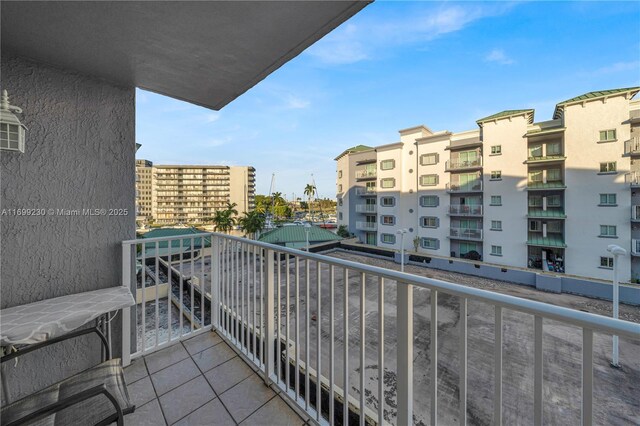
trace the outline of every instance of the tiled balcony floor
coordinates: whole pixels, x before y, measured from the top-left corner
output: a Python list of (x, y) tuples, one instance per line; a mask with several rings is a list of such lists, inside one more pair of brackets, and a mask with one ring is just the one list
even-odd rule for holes
[(303, 425), (306, 421), (278, 395), (279, 391), (266, 386), (260, 376), (246, 363), (214, 332), (207, 332), (136, 360), (124, 370), (130, 396), (136, 406), (136, 411), (125, 417), (125, 424), (138, 426), (149, 425), (263, 425), (273, 426), (282, 425)]

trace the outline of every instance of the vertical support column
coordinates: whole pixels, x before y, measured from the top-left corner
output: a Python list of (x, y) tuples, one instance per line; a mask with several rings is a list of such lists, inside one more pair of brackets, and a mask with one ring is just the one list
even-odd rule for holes
[(397, 398), (397, 425), (407, 425), (413, 423), (413, 286), (402, 282), (397, 282), (397, 341), (398, 345), (397, 352), (398, 377)]
[(220, 301), (220, 274), (221, 276), (220, 260), (221, 256), (220, 251), (220, 236), (214, 234), (212, 237), (212, 248), (211, 271), (212, 280), (211, 299), (211, 312), (213, 328), (217, 330), (220, 324), (220, 314), (221, 310)]
[[(131, 361), (131, 311), (132, 307), (122, 309), (122, 362), (124, 367), (128, 366)], [(123, 286), (131, 291), (132, 283), (132, 269), (131, 258), (132, 252), (130, 244), (122, 244), (122, 286)]]
[(266, 255), (264, 260), (266, 264), (265, 272), (266, 276), (263, 282), (266, 285), (264, 302), (265, 342), (264, 346), (265, 350), (265, 360), (264, 381), (268, 387), (271, 383), (271, 377), (274, 373), (274, 303), (274, 275), (275, 271), (274, 262), (274, 256), (275, 254), (273, 250), (265, 250)]
[(593, 330), (584, 328), (583, 331), (583, 343), (582, 366), (582, 417), (581, 421), (583, 426), (591, 426), (593, 419), (593, 345)]

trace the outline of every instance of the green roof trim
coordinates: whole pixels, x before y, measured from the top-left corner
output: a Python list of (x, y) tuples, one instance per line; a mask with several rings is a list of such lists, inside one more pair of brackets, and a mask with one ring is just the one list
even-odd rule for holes
[(539, 182), (529, 182), (527, 185), (527, 190), (534, 190), (557, 189), (564, 189), (567, 187), (561, 182), (549, 182), (545, 183)]
[[(176, 237), (171, 242), (172, 253), (184, 252), (191, 250), (191, 235), (204, 233), (204, 232), (195, 228), (159, 228), (145, 233), (142, 237), (143, 239), (156, 238), (167, 238)], [(198, 249), (202, 247), (202, 241), (203, 237), (193, 237), (194, 249)], [(168, 249), (168, 241), (160, 241), (158, 244), (159, 252), (163, 252), (163, 249)], [(156, 244), (155, 242), (145, 243), (145, 250), (155, 250)], [(204, 237), (204, 247), (211, 247), (211, 242), (209, 237)]]
[(356, 145), (356, 146), (349, 148), (344, 151), (338, 156), (334, 159), (337, 160), (345, 155), (349, 154), (354, 153), (371, 150), (374, 148), (369, 146), (363, 145)]
[(528, 239), (527, 245), (536, 246), (548, 247), (565, 248), (567, 247), (562, 237), (560, 236), (549, 236), (545, 237), (539, 236), (533, 236)]
[(640, 87), (631, 87), (627, 88), (622, 88), (606, 90), (596, 91), (589, 92), (570, 99), (568, 99), (557, 104), (556, 106), (564, 105), (568, 103), (577, 102), (605, 97), (622, 93), (632, 92), (636, 92), (640, 91)]
[[(292, 225), (290, 226), (284, 226), (267, 232), (261, 235), (258, 240), (262, 242), (276, 244), (301, 243), (306, 241), (306, 226)], [(311, 226), (309, 229), (309, 240), (310, 244), (322, 242), (342, 240), (342, 238), (332, 232), (317, 226)]]
[(496, 120), (498, 119), (511, 117), (516, 115), (520, 115), (526, 113), (534, 113), (534, 109), (522, 109), (518, 110), (505, 110), (495, 114), (476, 120), (476, 123), (480, 124), (480, 123), (488, 121)]

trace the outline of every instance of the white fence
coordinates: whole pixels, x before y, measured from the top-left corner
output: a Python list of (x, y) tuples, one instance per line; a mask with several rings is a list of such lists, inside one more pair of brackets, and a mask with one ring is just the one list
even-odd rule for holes
[[(532, 344), (534, 383), (531, 397), (534, 406), (533, 424), (542, 425), (544, 404), (553, 404), (543, 399), (545, 349), (542, 344), (547, 320), (578, 328), (582, 335), (581, 408), (583, 425), (591, 425), (593, 420), (594, 332), (610, 334), (633, 340), (640, 340), (640, 325), (488, 291), (325, 256), (215, 233), (204, 233), (175, 238), (153, 238), (123, 242), (123, 284), (133, 289), (146, 283), (148, 273), (153, 273), (148, 285), (159, 285), (164, 278), (173, 285), (165, 300), (161, 300), (158, 291), (133, 324), (143, 329), (130, 341), (130, 310), (124, 312), (123, 364), (128, 365), (131, 358), (160, 349), (198, 332), (214, 329), (261, 371), (266, 382), (277, 386), (296, 404), (320, 424), (385, 424), (385, 399), (393, 396), (397, 402), (397, 425), (413, 424), (414, 398), (422, 406), (430, 406), (431, 424), (438, 424), (438, 397), (444, 394), (449, 402), (452, 392), (459, 400), (457, 424), (466, 424), (469, 391), (468, 372), (469, 363), (467, 317), (469, 302), (480, 302), (489, 306), (494, 315), (493, 347), (493, 379), (493, 424), (501, 424), (503, 417), (503, 315), (506, 310), (530, 315), (535, 332), (518, 344)], [(440, 297), (454, 300), (459, 304), (458, 338), (451, 345), (457, 346), (459, 364), (454, 389), (440, 386), (438, 375), (438, 326)], [(428, 393), (414, 395), (414, 288), (429, 292), (430, 341), (427, 349), (419, 347), (417, 353), (428, 354), (431, 363)], [(381, 374), (373, 386), (365, 375), (369, 363), (375, 363), (379, 372), (386, 372), (391, 362), (397, 366), (395, 387), (388, 391)], [(394, 360), (387, 360), (385, 319), (390, 308), (395, 321)], [(179, 318), (172, 318), (171, 309), (162, 321), (158, 313), (164, 304), (177, 306)], [(395, 289), (395, 303), (385, 299), (385, 290)], [(375, 342), (375, 350), (365, 348), (367, 340)], [(377, 398), (378, 404), (366, 403), (369, 397)], [(156, 312), (152, 319), (146, 317), (145, 311)]]

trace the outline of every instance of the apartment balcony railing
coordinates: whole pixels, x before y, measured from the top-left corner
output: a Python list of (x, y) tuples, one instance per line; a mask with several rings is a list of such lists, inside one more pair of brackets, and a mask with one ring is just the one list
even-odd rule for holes
[(640, 239), (632, 239), (631, 255), (634, 256), (640, 256)]
[(640, 221), (640, 205), (632, 205), (631, 218), (632, 221), (637, 222), (635, 221)]
[(376, 213), (377, 209), (377, 205), (373, 204), (357, 204), (355, 207), (356, 212), (359, 213)]
[(374, 178), (377, 176), (377, 170), (368, 170), (364, 169), (366, 170), (360, 170), (356, 171), (355, 176), (357, 179)]
[(456, 159), (454, 160), (447, 160), (445, 164), (445, 171), (474, 169), (482, 167), (482, 157), (478, 157), (477, 159), (465, 161)]
[(446, 184), (446, 188), (447, 192), (478, 192), (482, 191), (483, 185), (481, 180), (471, 183), (463, 184), (455, 183), (451, 182)]
[(373, 231), (377, 230), (377, 223), (375, 222), (357, 221), (356, 224), (356, 229), (358, 230), (369, 231)]
[(629, 184), (632, 187), (639, 187), (640, 185), (640, 172), (630, 172), (625, 175), (625, 183)]
[[(493, 384), (490, 412), (498, 425), (503, 419), (503, 374), (521, 365), (504, 355), (504, 324), (513, 321), (514, 313), (530, 317), (534, 333), (520, 335), (518, 344), (532, 348), (533, 387), (518, 397), (531, 400), (533, 419), (523, 419), (522, 423), (543, 424), (543, 411), (553, 409), (553, 402), (545, 399), (545, 383), (556, 376), (545, 374), (545, 362), (553, 348), (543, 344), (546, 329), (556, 324), (577, 328), (573, 333), (581, 336), (581, 391), (575, 396), (581, 407), (582, 425), (593, 423), (594, 364), (602, 362), (594, 353), (594, 333), (615, 335), (635, 341), (640, 340), (640, 328), (638, 324), (484, 290), (222, 234), (204, 233), (174, 238), (152, 238), (122, 242), (123, 284), (146, 301), (145, 309), (133, 308), (123, 310), (123, 363), (126, 367), (132, 359), (171, 345), (195, 334), (213, 329), (262, 375), (265, 382), (282, 390), (281, 394), (320, 424), (358, 424), (386, 424), (385, 404), (372, 402), (393, 399), (397, 410), (396, 424), (403, 425), (413, 424), (414, 407), (430, 407), (431, 424), (439, 424), (438, 401), (441, 396), (456, 417), (442, 423), (467, 423), (469, 399), (486, 399), (485, 387), (470, 386), (468, 371), (472, 370)], [(494, 313), (493, 337), (486, 343), (493, 354), (493, 369), (471, 365), (468, 338), (476, 325), (467, 322), (468, 311), (484, 305)], [(456, 348), (457, 359), (448, 363), (458, 369), (453, 382), (442, 387), (443, 361), (438, 362), (442, 346), (438, 342), (444, 332), (438, 325), (441, 298), (447, 299), (445, 314), (450, 315), (452, 303), (459, 306), (456, 342), (448, 342)], [(427, 306), (415, 305), (415, 309), (429, 309), (430, 329), (427, 346), (415, 348), (413, 293), (429, 292)], [(414, 348), (428, 355), (430, 364), (428, 391), (414, 394)], [(378, 370), (395, 374), (393, 388), (384, 387), (386, 380), (371, 380), (369, 365), (376, 365)], [(167, 304), (175, 304), (178, 317), (159, 318), (158, 313)], [(560, 376), (576, 374), (574, 365), (557, 364)], [(386, 344), (385, 332), (393, 336), (393, 348)], [(130, 336), (132, 319), (139, 333)], [(198, 241), (206, 248), (203, 257)], [(373, 351), (368, 341), (376, 342)]]
[(556, 154), (558, 155), (535, 156), (530, 156), (528, 157), (526, 162), (527, 164), (536, 163), (555, 162), (559, 161), (563, 161), (567, 158), (565, 156), (561, 154)]
[(629, 154), (633, 155), (640, 154), (640, 137), (634, 137), (624, 142), (626, 143), (625, 144), (625, 154)]
[(377, 189), (374, 187), (357, 187), (356, 190), (356, 195), (362, 196), (375, 195), (376, 195)]
[(483, 205), (449, 205), (449, 215), (468, 216), (481, 216), (483, 213)]
[(483, 236), (483, 231), (480, 229), (473, 229), (465, 228), (451, 227), (450, 230), (450, 235), (449, 233), (450, 238), (462, 239), (471, 240), (482, 240)]

